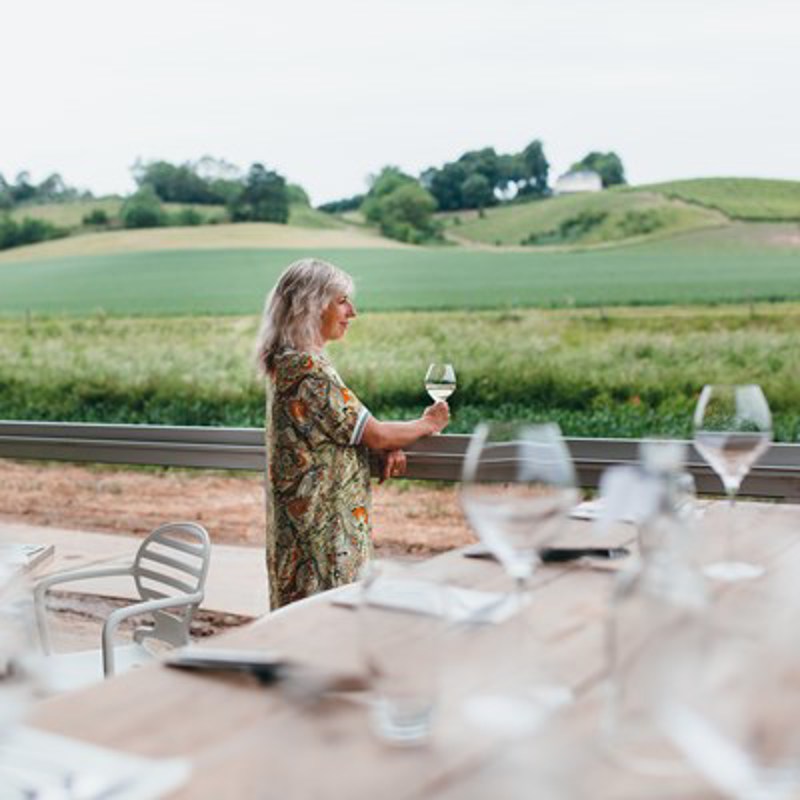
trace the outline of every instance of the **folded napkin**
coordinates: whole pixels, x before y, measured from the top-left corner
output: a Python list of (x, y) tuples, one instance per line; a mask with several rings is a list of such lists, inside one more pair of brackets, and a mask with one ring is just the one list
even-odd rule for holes
[(29, 569), (51, 556), (55, 547), (51, 544), (35, 544), (8, 542), (0, 542), (0, 563), (4, 563), (14, 567), (21, 567)]
[[(552, 565), (558, 567), (571, 567), (580, 566), (595, 570), (614, 572), (629, 568), (631, 554), (628, 548), (622, 547), (566, 546), (568, 547), (544, 547), (539, 552), (541, 561), (544, 566)], [(463, 548), (462, 553), (465, 557), (497, 560), (494, 554), (481, 541)]]
[[(601, 497), (596, 499), (590, 500), (582, 502), (576, 506), (569, 512), (569, 516), (574, 519), (585, 520), (589, 521), (603, 519), (607, 512), (606, 505)], [(634, 524), (638, 521), (636, 515), (631, 511), (625, 511), (617, 521)]]
[(14, 729), (0, 740), (0, 796), (6, 797), (4, 791), (8, 786), (14, 797), (105, 798), (109, 800), (154, 800), (170, 793), (184, 783), (190, 772), (190, 763), (183, 759), (154, 759), (137, 756), (24, 726)]
[[(441, 615), (456, 623), (500, 623), (512, 616), (518, 609), (516, 596), (503, 593), (474, 590), (446, 584), (436, 587), (442, 594), (443, 601), (438, 608), (432, 608), (430, 602), (431, 582), (409, 580), (401, 582), (394, 581), (373, 585), (370, 589), (369, 599), (371, 604), (382, 607), (411, 613)], [(331, 602), (336, 605), (354, 607), (363, 603), (364, 589), (360, 584), (352, 584), (337, 591)]]

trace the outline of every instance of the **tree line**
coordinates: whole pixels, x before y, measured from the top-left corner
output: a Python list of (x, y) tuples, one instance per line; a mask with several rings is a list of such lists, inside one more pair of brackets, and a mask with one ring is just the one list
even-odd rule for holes
[(21, 171), (14, 181), (9, 181), (0, 172), (0, 212), (10, 210), (16, 206), (26, 203), (38, 203), (65, 202), (70, 200), (92, 198), (91, 192), (80, 190), (67, 185), (59, 173), (53, 173), (37, 184), (32, 181), (29, 172)]
[[(118, 217), (112, 220), (104, 209), (93, 209), (81, 220), (84, 227), (99, 230), (114, 228), (143, 228), (196, 225), (220, 222), (266, 221), (286, 224), (292, 202), (309, 205), (309, 199), (302, 187), (287, 183), (283, 176), (259, 163), (253, 163), (246, 173), (222, 160), (205, 157), (199, 161), (175, 164), (162, 160), (145, 162), (138, 159), (131, 170), (138, 189), (122, 202)], [(0, 173), (0, 250), (69, 235), (70, 230), (47, 221), (26, 216), (19, 221), (11, 217), (10, 210), (38, 204), (93, 198), (93, 194), (67, 186), (58, 174), (53, 174), (37, 185), (30, 180), (29, 172), (22, 172), (14, 182), (8, 182)], [(192, 206), (225, 206), (223, 214), (203, 214)], [(191, 205), (172, 212), (166, 210), (164, 203)]]
[[(467, 151), (454, 161), (424, 170), (415, 178), (394, 166), (386, 166), (368, 179), (368, 192), (319, 206), (320, 211), (337, 214), (357, 209), (386, 236), (414, 244), (442, 239), (442, 227), (433, 214), (438, 211), (482, 210), (499, 204), (541, 199), (549, 195), (549, 165), (541, 140), (535, 139), (517, 153), (499, 153), (492, 147)], [(137, 188), (123, 203), (116, 221), (99, 208), (84, 216), (83, 225), (99, 229), (112, 227), (139, 228), (221, 222), (263, 221), (286, 224), (292, 203), (310, 204), (304, 188), (287, 182), (284, 176), (256, 161), (245, 173), (226, 160), (209, 157), (176, 165), (165, 160), (137, 161), (131, 169)], [(7, 213), (18, 206), (92, 198), (92, 194), (67, 185), (57, 172), (36, 185), (24, 171), (11, 183), (0, 174), (0, 249), (66, 235), (70, 232), (44, 221), (25, 218), (19, 223)], [(571, 170), (592, 169), (600, 175), (604, 187), (625, 183), (624, 167), (616, 153), (592, 151), (572, 166)], [(163, 208), (165, 203), (225, 207), (225, 216), (204, 215), (191, 206), (172, 213)]]
[[(370, 178), (368, 192), (321, 205), (320, 210), (333, 214), (359, 209), (368, 221), (378, 226), (384, 235), (411, 243), (430, 241), (441, 237), (441, 226), (433, 216), (436, 211), (482, 210), (505, 203), (540, 199), (551, 195), (548, 179), (550, 166), (545, 156), (542, 142), (536, 138), (518, 153), (499, 154), (491, 147), (466, 152), (455, 161), (426, 169), (416, 178), (393, 166), (387, 166)], [(592, 170), (599, 174), (604, 187), (625, 183), (624, 167), (617, 153), (593, 151), (571, 166), (571, 171)]]

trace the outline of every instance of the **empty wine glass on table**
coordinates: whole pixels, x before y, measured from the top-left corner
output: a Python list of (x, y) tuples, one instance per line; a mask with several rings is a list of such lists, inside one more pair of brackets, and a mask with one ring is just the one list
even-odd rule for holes
[[(523, 611), (528, 601), (529, 582), (539, 561), (539, 549), (559, 533), (577, 499), (575, 474), (571, 456), (556, 424), (481, 423), (471, 438), (464, 462), (461, 501), (468, 521), (483, 543), (514, 581), (517, 612), (514, 616), (518, 626), (513, 641), (518, 653), (504, 656), (510, 661), (515, 661), (532, 676), (538, 671), (537, 653), (531, 649), (532, 633)], [(535, 677), (529, 682), (522, 675), (522, 684), (515, 696), (481, 698), (481, 708), (489, 714), (509, 720), (520, 720), (520, 729), (527, 725), (521, 717), (528, 717), (533, 723), (572, 697), (569, 690), (549, 682), (537, 683)]]
[(523, 594), (539, 560), (538, 550), (559, 532), (570, 510), (577, 500), (574, 466), (557, 424), (480, 423), (471, 438), (464, 461), (461, 501), (470, 524), (486, 547), (499, 561), (514, 580), (518, 591)]
[(433, 363), (429, 365), (425, 378), (425, 386), (426, 390), (434, 402), (446, 400), (452, 395), (456, 388), (456, 374), (452, 364), (446, 363), (439, 364)]
[(41, 665), (35, 637), (35, 626), (33, 616), (32, 593), (23, 572), (13, 564), (5, 562), (0, 555), (0, 769), (3, 765), (2, 739), (21, 722), (33, 699), (40, 675)]
[(756, 385), (706, 385), (702, 390), (694, 415), (694, 446), (719, 477), (729, 500), (730, 511), (727, 536), (728, 550), (727, 559), (707, 566), (705, 572), (711, 578), (727, 581), (735, 581), (755, 578), (764, 573), (764, 567), (737, 559), (735, 555), (733, 529), (735, 522), (733, 511), (737, 494), (742, 482), (755, 462), (769, 447), (772, 437), (771, 415), (767, 401), (760, 387)]

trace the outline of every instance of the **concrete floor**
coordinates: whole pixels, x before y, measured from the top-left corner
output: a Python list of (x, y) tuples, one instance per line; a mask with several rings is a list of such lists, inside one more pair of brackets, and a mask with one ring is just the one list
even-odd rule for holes
[[(0, 521), (0, 542), (14, 542), (52, 544), (54, 548), (53, 556), (33, 568), (35, 578), (64, 570), (95, 566), (127, 563), (131, 561), (141, 541), (138, 537), (35, 526)], [(268, 611), (267, 579), (262, 548), (212, 544), (212, 553), (204, 600), (200, 609), (251, 617), (261, 616)], [(138, 598), (132, 581), (126, 577), (88, 580), (62, 587), (70, 591), (110, 598), (131, 599)]]

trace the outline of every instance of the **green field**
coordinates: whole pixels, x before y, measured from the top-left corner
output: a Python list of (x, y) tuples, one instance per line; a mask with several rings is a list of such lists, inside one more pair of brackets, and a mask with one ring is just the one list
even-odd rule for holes
[[(359, 305), (366, 310), (457, 309), (685, 304), (791, 300), (800, 298), (800, 249), (796, 226), (741, 224), (623, 248), (573, 252), (492, 252), (446, 248), (321, 250), (312, 253), (331, 260), (356, 276)], [(0, 316), (26, 313), (87, 315), (99, 310), (112, 315), (251, 314), (260, 310), (265, 292), (282, 269), (294, 259), (309, 254), (309, 250), (241, 249), (127, 253), (90, 257), (0, 262)]]
[[(800, 300), (800, 228), (796, 222), (738, 222), (706, 207), (712, 181), (671, 183), (687, 196), (675, 202), (659, 191), (620, 190), (509, 206), (456, 224), (450, 216), (448, 231), (472, 245), (419, 248), (401, 246), (307, 208), (294, 208), (295, 226), (248, 224), (114, 232), (72, 237), (0, 253), (0, 418), (236, 426), (263, 424), (263, 388), (250, 363), (257, 322), (265, 294), (288, 262), (310, 254), (328, 259), (354, 274), (361, 317), (345, 341), (331, 349), (342, 374), (376, 414), (397, 419), (417, 414), (426, 402), (421, 377), (431, 360), (452, 360), (460, 373), (451, 431), (468, 431), (483, 417), (557, 419), (568, 434), (587, 436), (689, 435), (692, 408), (702, 384), (711, 381), (754, 381), (763, 384), (775, 413), (777, 438), (800, 441), (800, 350), (797, 346)], [(543, 234), (598, 208), (606, 214), (572, 247), (495, 247), (482, 239), (530, 236), (532, 209)], [(630, 223), (658, 219), (666, 224), (644, 236), (628, 237), (623, 247), (598, 238), (604, 229), (613, 240)], [(761, 181), (743, 208), (776, 201), (780, 189)]]
[[(466, 312), (383, 313), (362, 315), (344, 341), (331, 347), (332, 356), (348, 383), (377, 415), (391, 419), (415, 415), (429, 402), (423, 390), (423, 375), (430, 360), (452, 360), (458, 372), (458, 389), (452, 400), (453, 432), (470, 431), (480, 418), (555, 418), (570, 435), (597, 436), (689, 435), (692, 409), (701, 386), (708, 381), (756, 381), (763, 385), (775, 414), (777, 437), (787, 442), (800, 440), (800, 350), (797, 346), (800, 305), (767, 305), (754, 307)], [(0, 418), (206, 425), (263, 425), (264, 391), (251, 363), (258, 317), (112, 319), (100, 315), (82, 319), (0, 320)]]
[(660, 193), (668, 197), (678, 199), (721, 212), (732, 219), (756, 221), (800, 221), (800, 182), (796, 181), (746, 178), (716, 178), (687, 180), (662, 183), (637, 188)]

